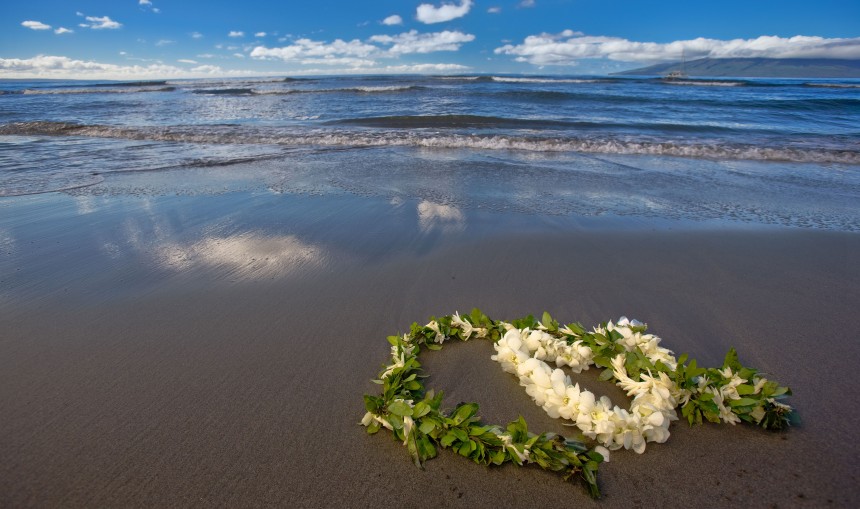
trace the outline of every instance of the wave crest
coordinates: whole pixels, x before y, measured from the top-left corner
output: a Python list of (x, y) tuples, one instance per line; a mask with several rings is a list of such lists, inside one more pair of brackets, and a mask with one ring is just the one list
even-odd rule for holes
[(579, 152), (590, 153), (671, 156), (720, 160), (751, 160), (860, 165), (860, 150), (827, 148), (798, 148), (790, 146), (766, 146), (738, 143), (705, 143), (622, 139), (610, 137), (554, 137), (423, 133), (411, 131), (355, 131), (335, 130), (291, 131), (210, 126), (136, 127), (120, 127), (100, 125), (86, 125), (58, 122), (25, 122), (0, 125), (0, 135), (82, 136), (139, 140), (218, 144), (264, 144), (298, 146), (380, 147), (389, 146), (405, 146), (452, 149), (517, 150), (540, 152)]

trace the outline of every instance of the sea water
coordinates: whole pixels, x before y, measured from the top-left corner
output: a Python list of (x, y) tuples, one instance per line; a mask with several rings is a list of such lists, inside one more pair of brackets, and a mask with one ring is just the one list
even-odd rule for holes
[[(558, 214), (626, 214), (695, 219), (713, 219), (852, 231), (860, 228), (860, 80), (695, 79), (667, 80), (634, 77), (482, 76), (373, 76), (150, 81), (138, 82), (0, 80), (0, 197), (97, 188), (117, 174), (168, 169), (180, 181), (183, 169), (246, 167), (249, 162), (319, 179), (352, 192), (419, 199), (452, 206), (472, 206)], [(300, 189), (296, 178), (282, 178), (280, 192)]]

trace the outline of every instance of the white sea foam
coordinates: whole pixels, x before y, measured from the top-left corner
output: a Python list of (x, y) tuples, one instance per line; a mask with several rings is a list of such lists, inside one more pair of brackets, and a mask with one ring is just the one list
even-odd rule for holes
[(725, 81), (710, 81), (688, 80), (668, 80), (663, 83), (674, 85), (691, 86), (703, 86), (726, 87), (731, 87), (744, 86), (745, 84), (741, 82)]
[(666, 140), (635, 140), (606, 137), (556, 137), (488, 135), (481, 136), (457, 134), (422, 133), (398, 130), (359, 131), (317, 129), (310, 131), (258, 130), (221, 129), (203, 126), (190, 126), (155, 128), (135, 127), (120, 127), (97, 125), (83, 126), (74, 124), (45, 122), (29, 122), (0, 126), (0, 134), (85, 136), (124, 139), (219, 144), (266, 144), (296, 146), (339, 146), (365, 147), (404, 146), (457, 149), (504, 150), (517, 150), (539, 152), (575, 152), (617, 154), (635, 154), (713, 159), (780, 161), (820, 163), (860, 164), (860, 150), (852, 148), (841, 149), (821, 148), (798, 148), (787, 146), (767, 146), (737, 143), (691, 143)]
[(58, 89), (27, 89), (22, 92), (25, 95), (67, 95), (90, 94), (126, 94), (148, 92), (173, 91), (173, 87), (160, 86), (162, 87), (134, 87), (112, 88), (80, 88)]
[(505, 77), (498, 77), (494, 76), (490, 78), (494, 81), (505, 83), (600, 83), (606, 80), (594, 79), (558, 79), (536, 78)]
[(375, 86), (355, 87), (351, 89), (343, 89), (349, 91), (355, 90), (361, 92), (371, 93), (376, 92), (381, 92), (404, 91), (414, 89), (414, 86), (410, 85), (405, 86)]
[(860, 88), (860, 83), (856, 84), (840, 83), (805, 83), (804, 85), (809, 87), (824, 88), (845, 88), (849, 89), (856, 88)]
[(397, 92), (413, 90), (419, 87), (412, 85), (398, 85), (394, 86), (366, 86), (339, 88), (309, 89), (298, 89), (294, 88), (286, 89), (254, 89), (249, 92), (255, 95), (280, 95), (303, 94), (343, 93), (378, 93)]

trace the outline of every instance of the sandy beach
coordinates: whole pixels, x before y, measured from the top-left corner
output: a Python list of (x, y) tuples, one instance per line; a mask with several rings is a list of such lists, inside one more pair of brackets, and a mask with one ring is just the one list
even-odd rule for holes
[[(219, 193), (110, 192), (97, 186), (84, 193), (10, 197), (0, 203), (0, 507), (368, 507), (391, 503), (406, 507), (856, 507), (860, 502), (855, 424), (860, 414), (850, 400), (860, 387), (854, 376), (859, 350), (852, 331), (860, 294), (860, 237), (853, 233), (637, 218), (584, 218), (457, 207), (423, 198), (277, 192), (254, 188), (232, 189)], [(604, 499), (592, 502), (582, 487), (536, 468), (484, 468), (445, 450), (422, 471), (413, 466), (404, 447), (384, 433), (369, 437), (358, 423), (363, 413), (362, 395), (377, 390), (371, 382), (388, 356), (387, 335), (405, 331), (411, 322), (476, 307), (498, 319), (548, 311), (558, 319), (591, 325), (623, 315), (643, 320), (677, 353), (687, 352), (704, 364), (719, 365), (726, 350), (735, 345), (743, 361), (793, 389), (800, 424), (781, 434), (746, 426), (673, 424), (667, 444), (651, 444), (643, 455), (619, 450), (599, 472)], [(486, 422), (503, 423), (523, 415), (534, 430), (574, 434), (533, 404), (514, 379), (490, 360), (491, 344), (471, 341), (422, 356), (430, 387), (445, 391), (447, 405), (476, 400)], [(597, 380), (594, 371), (576, 377), (595, 391), (623, 402), (621, 391)]]

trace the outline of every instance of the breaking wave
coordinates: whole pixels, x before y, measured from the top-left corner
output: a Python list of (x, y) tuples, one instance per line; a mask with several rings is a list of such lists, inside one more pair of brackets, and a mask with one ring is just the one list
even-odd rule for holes
[(193, 143), (224, 144), (266, 144), (292, 146), (382, 147), (389, 146), (404, 146), (453, 149), (512, 150), (543, 152), (577, 152), (611, 154), (635, 154), (713, 159), (776, 161), (819, 163), (860, 164), (860, 149), (812, 148), (800, 148), (793, 146), (766, 146), (741, 143), (724, 143), (684, 142), (665, 140), (616, 138), (610, 136), (568, 137), (448, 134), (440, 133), (421, 133), (400, 130), (356, 131), (318, 129), (307, 131), (287, 131), (280, 129), (259, 129), (225, 126), (122, 127), (54, 122), (25, 122), (0, 125), (0, 135), (32, 135), (77, 136)]
[[(131, 87), (125, 88), (74, 88), (52, 89), (26, 89), (18, 93), (25, 95), (66, 95), (89, 94), (127, 94), (151, 92), (171, 92), (177, 90), (173, 86), (163, 86), (155, 88), (135, 88)], [(100, 87), (104, 85), (94, 85), (94, 87)], [(10, 94), (15, 92), (6, 92)]]

